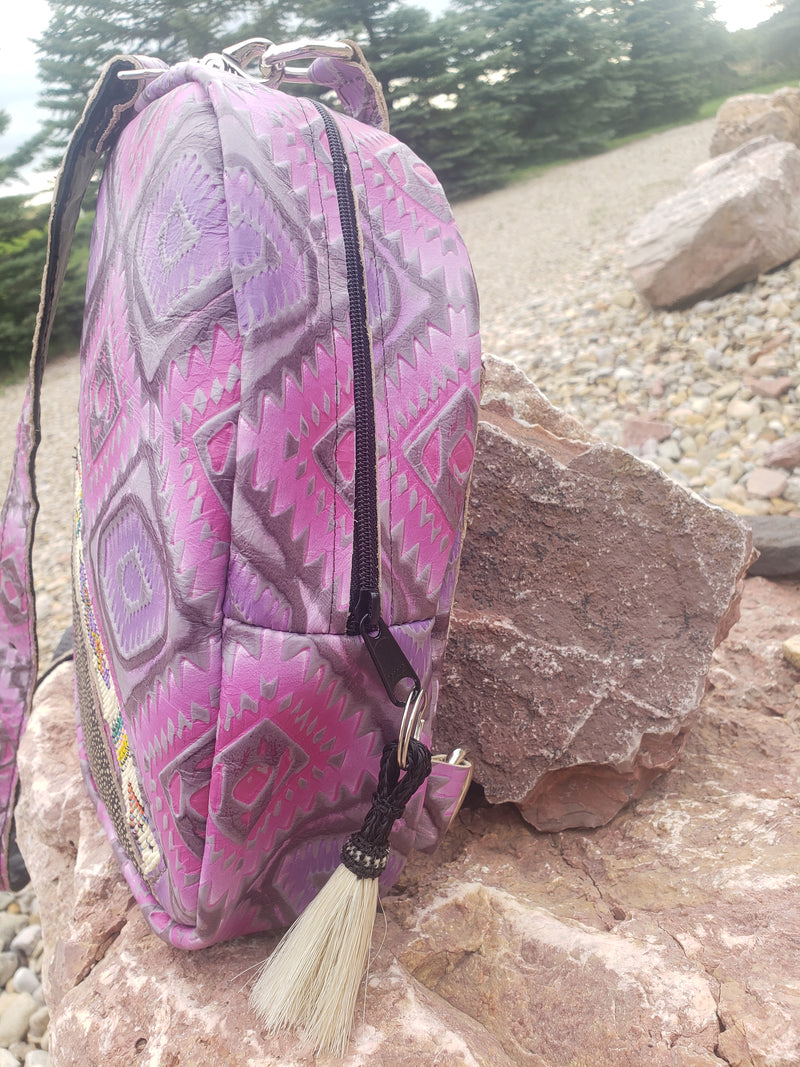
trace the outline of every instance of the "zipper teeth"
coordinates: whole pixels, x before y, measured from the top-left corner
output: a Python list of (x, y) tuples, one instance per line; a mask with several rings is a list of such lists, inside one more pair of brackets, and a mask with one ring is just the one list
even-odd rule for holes
[(380, 614), (379, 593), (379, 539), (376, 440), (371, 344), (368, 323), (366, 284), (361, 242), (349, 163), (338, 126), (332, 115), (323, 105), (313, 101), (324, 122), (333, 168), (333, 175), (344, 243), (351, 336), (355, 425), (355, 475), (354, 532), (350, 608), (346, 632), (357, 633), (361, 619), (356, 617), (362, 593), (372, 593), (374, 620)]

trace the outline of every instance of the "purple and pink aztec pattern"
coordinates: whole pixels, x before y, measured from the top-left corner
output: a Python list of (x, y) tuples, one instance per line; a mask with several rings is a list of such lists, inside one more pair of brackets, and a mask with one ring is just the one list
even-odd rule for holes
[(29, 592), (32, 588), (31, 562), (32, 532), (38, 508), (30, 464), (36, 438), (36, 422), (29, 388), (17, 428), (17, 443), (7, 496), (0, 517), (0, 596), (2, 603), (0, 613), (0, 843), (0, 885), (8, 886), (8, 847), (17, 788), (17, 752), (32, 694), (32, 682), (36, 675), (38, 652), (35, 634), (35, 616)]
[[(397, 737), (400, 713), (389, 701), (359, 637), (346, 636), (352, 550), (354, 449), (353, 377), (344, 250), (329, 151), (321, 117), (309, 102), (187, 63), (149, 84), (111, 156), (99, 195), (83, 336), (76, 595), (92, 605), (83, 615), (89, 653), (77, 657), (84, 705), (79, 724), (87, 781), (127, 879), (155, 931), (176, 946), (191, 948), (292, 922), (335, 868), (343, 839), (360, 825), (372, 794), (383, 744)], [(426, 688), (433, 709), (455, 585), (477, 421), (480, 366), (476, 291), (467, 256), (440, 187), (427, 166), (385, 132), (339, 116), (360, 216), (373, 347), (380, 513), (383, 616)], [(396, 828), (386, 884), (392, 883), (412, 847), (433, 848), (462, 790), (461, 769), (436, 763), (424, 797), (417, 796)], [(96, 710), (86, 718), (87, 693)]]

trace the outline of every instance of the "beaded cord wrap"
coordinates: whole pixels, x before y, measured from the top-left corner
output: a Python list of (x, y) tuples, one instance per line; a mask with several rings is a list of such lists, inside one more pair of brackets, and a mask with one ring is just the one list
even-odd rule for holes
[(387, 865), (389, 853), (389, 839), (394, 822), (403, 816), (406, 805), (431, 772), (431, 753), (422, 742), (412, 738), (409, 745), (404, 776), (400, 779), (401, 769), (397, 758), (398, 742), (389, 743), (383, 748), (377, 788), (373, 796), (371, 805), (360, 830), (350, 836), (342, 848), (341, 863), (359, 879), (373, 879), (379, 877)]

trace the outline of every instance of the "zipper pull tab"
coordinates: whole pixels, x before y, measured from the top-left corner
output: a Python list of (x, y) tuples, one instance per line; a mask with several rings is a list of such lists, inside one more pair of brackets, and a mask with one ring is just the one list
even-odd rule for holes
[[(405, 707), (410, 692), (421, 691), (421, 683), (416, 673), (383, 619), (378, 613), (376, 621), (371, 620), (368, 613), (361, 618), (359, 629), (363, 641), (381, 679), (391, 702), (398, 707)], [(408, 682), (410, 686), (398, 688), (403, 681)]]

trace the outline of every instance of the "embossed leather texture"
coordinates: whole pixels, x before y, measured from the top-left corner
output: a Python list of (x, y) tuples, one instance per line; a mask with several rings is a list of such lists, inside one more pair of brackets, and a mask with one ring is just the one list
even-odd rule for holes
[[(343, 838), (359, 826), (373, 794), (382, 745), (396, 738), (401, 713), (389, 700), (359, 636), (346, 635), (353, 543), (355, 435), (347, 275), (329, 148), (322, 119), (311, 102), (194, 64), (182, 64), (149, 84), (109, 158), (98, 201), (82, 347), (82, 394), (74, 567), (81, 744), (87, 782), (131, 888), (156, 932), (178, 947), (191, 948), (290, 923), (335, 869)], [(477, 422), (480, 367), (477, 297), (469, 261), (441, 188), (429, 168), (385, 131), (338, 115), (358, 209), (372, 338), (383, 617), (430, 695), (424, 739), (430, 740), (440, 666), (454, 592)], [(440, 761), (393, 834), (391, 863), (381, 884), (391, 885), (412, 847), (433, 848), (463, 789), (460, 771)]]

